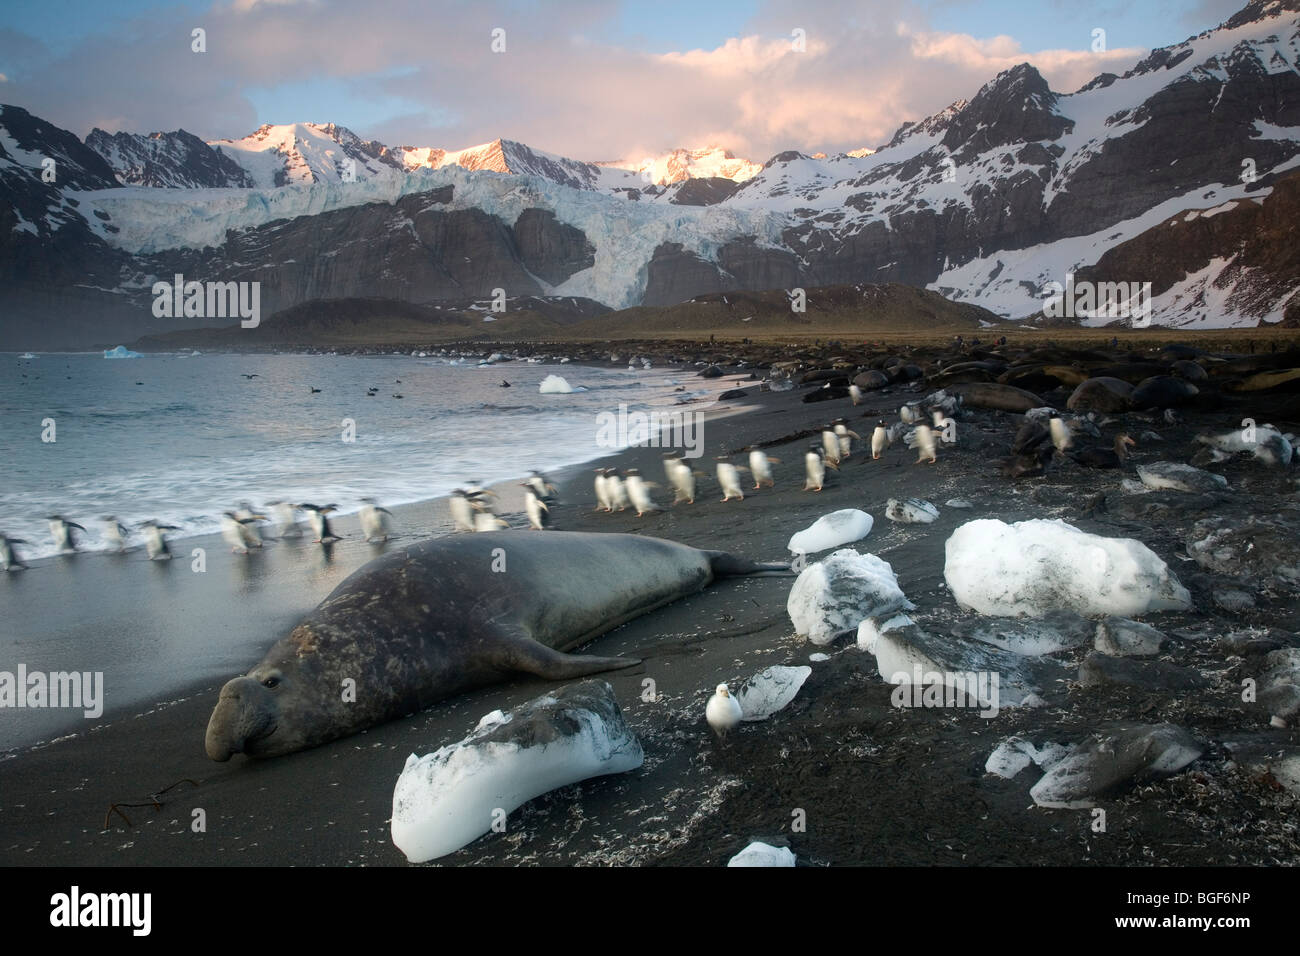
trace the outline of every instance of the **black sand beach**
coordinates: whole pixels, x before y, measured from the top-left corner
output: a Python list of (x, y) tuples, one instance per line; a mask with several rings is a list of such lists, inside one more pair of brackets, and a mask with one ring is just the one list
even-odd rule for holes
[[(756, 382), (742, 382), (750, 412), (707, 423), (701, 469), (712, 473), (712, 456), (761, 444), (776, 458), (776, 486), (722, 504), (714, 478), (700, 479), (698, 501), (646, 516), (594, 514), (590, 467), (558, 475), (557, 529), (643, 533), (768, 561), (783, 560), (788, 536), (839, 508), (861, 508), (876, 518), (873, 532), (854, 547), (889, 561), (921, 621), (934, 630), (963, 617), (944, 582), (944, 542), (957, 526), (974, 518), (1062, 518), (1090, 532), (1141, 539), (1172, 567), (1192, 593), (1195, 609), (1143, 618), (1176, 638), (1164, 658), (1212, 676), (1210, 689), (1194, 693), (1059, 681), (1042, 709), (1010, 710), (986, 721), (972, 711), (895, 709), (872, 656), (852, 646), (816, 647), (795, 636), (786, 608), (791, 578), (732, 579), (632, 622), (591, 644), (590, 653), (639, 657), (642, 665), (606, 675), (647, 754), (642, 769), (553, 791), (510, 815), (507, 828), (437, 862), (449, 865), (721, 865), (754, 839), (791, 847), (802, 865), (1277, 865), (1300, 861), (1295, 796), (1275, 779), (1231, 762), (1222, 742), (1236, 734), (1270, 732), (1280, 747), (1300, 744), (1296, 729), (1268, 729), (1268, 716), (1236, 699), (1240, 678), (1253, 663), (1218, 649), (1217, 638), (1244, 627), (1300, 632), (1300, 611), (1289, 594), (1260, 585), (1251, 609), (1227, 612), (1211, 596), (1220, 583), (1188, 560), (1182, 535), (1189, 511), (1142, 513), (1124, 504), (1120, 472), (1094, 472), (1067, 463), (1051, 476), (1017, 482), (996, 475), (991, 462), (1005, 454), (1020, 416), (971, 408), (961, 419), (956, 447), (941, 444), (936, 465), (922, 464), (899, 442), (877, 463), (858, 450), (821, 493), (802, 492), (806, 433), (841, 415), (865, 438), (878, 417), (896, 420), (899, 405), (935, 390), (918, 382), (869, 393), (857, 409), (847, 399), (805, 404), (808, 387), (760, 395)], [(202, 658), (210, 678), (179, 689), (167, 702), (111, 713), (88, 733), (8, 753), (0, 762), (0, 860), (7, 865), (404, 865), (388, 834), (394, 784), (408, 753), (427, 753), (465, 736), (484, 714), (518, 705), (553, 685), (531, 677), (457, 697), (424, 712), (309, 751), (265, 761), (210, 762), (203, 752), (204, 729), (222, 682), (249, 667), (301, 614), (379, 548), (361, 544), (351, 522), (329, 565), (310, 543), (282, 544), (243, 560), (214, 545), (207, 575), (176, 574), (127, 558), (131, 573), (172, 573), (177, 601), (147, 632), (134, 626), (131, 591), (114, 558), (81, 555), (63, 579), (51, 572), (5, 583), (32, 593), (21, 628), (38, 627), (41, 601), (68, 600), (70, 582), (86, 609), (65, 639), (80, 640), (100, 626), (108, 649), (122, 641)], [(1178, 723), (1208, 742), (1205, 755), (1182, 773), (1123, 791), (1104, 802), (1110, 826), (1097, 834), (1088, 811), (1037, 809), (1027, 794), (1036, 772), (1005, 781), (984, 774), (984, 761), (1002, 739), (1017, 733), (1077, 742), (1110, 720)], [(736, 683), (772, 664), (805, 664), (815, 652), (827, 653), (791, 705), (766, 721), (744, 725), (720, 744), (703, 720), (705, 702), (718, 682)], [(1138, 460), (1188, 461), (1198, 432), (1237, 426), (1242, 404), (1165, 423), (1149, 412), (1118, 415), (1130, 429), (1161, 435), (1138, 446)], [(1215, 467), (1237, 489), (1218, 511), (1296, 514), (1293, 475), (1234, 460)], [(940, 506), (940, 518), (931, 525), (896, 525), (883, 517), (890, 497), (922, 497)], [(664, 481), (660, 448), (634, 448), (605, 461)], [(399, 512), (404, 535), (448, 524), (441, 502)], [(1061, 655), (1072, 676), (1091, 645)], [(957, 495), (974, 503), (965, 511), (943, 506)], [(641, 699), (646, 678), (654, 680), (658, 699)], [(505, 498), (502, 513), (518, 511), (520, 501)], [(207, 829), (191, 827), (200, 809)]]

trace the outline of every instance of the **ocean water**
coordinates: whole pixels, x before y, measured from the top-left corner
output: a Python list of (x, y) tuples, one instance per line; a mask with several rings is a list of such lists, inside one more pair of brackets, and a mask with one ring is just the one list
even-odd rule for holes
[[(597, 416), (601, 411), (646, 410), (713, 393), (701, 380), (682, 375), (683, 393), (672, 370), (630, 370), (504, 362), (489, 365), (407, 356), (168, 354), (110, 360), (96, 354), (0, 355), (0, 531), (29, 542), (18, 550), (25, 559), (55, 553), (45, 516), (58, 513), (88, 529), (78, 543), (88, 551), (104, 548), (103, 519), (111, 515), (132, 531), (148, 518), (180, 527), (171, 540), (218, 531), (221, 513), (247, 501), (258, 509), (275, 500), (337, 504), (343, 515), (357, 510), (365, 496), (389, 506), (438, 497), (469, 481), (487, 483), (585, 461), (614, 450), (597, 445)], [(560, 374), (579, 392), (541, 395), (538, 384), (549, 374)], [(354, 423), (354, 441), (344, 440), (348, 420)]]

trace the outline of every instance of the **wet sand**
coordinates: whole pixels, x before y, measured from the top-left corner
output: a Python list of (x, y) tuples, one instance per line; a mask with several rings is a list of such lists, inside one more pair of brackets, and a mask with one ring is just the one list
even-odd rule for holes
[[(786, 609), (790, 578), (727, 580), (624, 626), (589, 645), (591, 654), (636, 656), (643, 664), (606, 675), (647, 754), (642, 769), (553, 791), (510, 815), (505, 834), (487, 836), (437, 862), (448, 865), (676, 864), (718, 866), (755, 838), (792, 847), (802, 865), (1200, 865), (1292, 864), (1300, 857), (1293, 826), (1296, 798), (1228, 766), (1219, 747), (1187, 772), (1108, 800), (1111, 832), (1094, 835), (1087, 811), (1049, 811), (1031, 807), (1032, 773), (1007, 781), (984, 776), (983, 762), (1001, 738), (1054, 721), (1055, 732), (1080, 738), (1100, 722), (1123, 717), (1180, 722), (1213, 739), (1243, 727), (1259, 730), (1258, 718), (1197, 699), (1139, 692), (1082, 693), (1063, 680), (1047, 712), (1006, 710), (992, 722), (967, 711), (893, 709), (872, 657), (851, 646), (814, 647), (794, 635)], [(0, 861), (10, 865), (405, 865), (388, 831), (393, 786), (409, 753), (427, 753), (466, 735), (486, 712), (513, 707), (554, 685), (531, 677), (459, 696), (420, 714), (305, 752), (267, 761), (210, 762), (203, 753), (203, 733), (221, 683), (256, 662), (279, 634), (376, 548), (348, 539), (322, 568), (318, 545), (282, 546), (247, 560), (211, 549), (207, 575), (137, 566), (132, 571), (175, 574), (176, 605), (149, 632), (158, 648), (187, 627), (196, 637), (166, 653), (202, 654), (211, 674), (143, 713), (115, 712), (81, 735), (12, 753), (0, 765)], [(761, 396), (751, 382), (748, 413), (708, 424), (702, 470), (712, 472), (714, 454), (769, 442), (777, 485), (723, 504), (714, 479), (700, 479), (697, 502), (646, 516), (594, 514), (590, 467), (560, 474), (556, 529), (645, 533), (766, 561), (783, 560), (787, 538), (827, 512), (853, 506), (874, 515), (875, 529), (855, 547), (889, 561), (920, 616), (945, 621), (960, 616), (943, 579), (943, 544), (957, 525), (976, 517), (1063, 517), (1092, 532), (1139, 537), (1183, 576), (1175, 536), (1095, 511), (1088, 496), (1118, 489), (1120, 474), (1071, 470), (1039, 482), (1013, 483), (989, 471), (1015, 431), (1014, 416), (980, 411), (964, 426), (956, 449), (941, 445), (938, 464), (920, 466), (900, 442), (879, 463), (858, 451), (821, 493), (804, 492), (802, 456), (810, 437), (792, 437), (842, 414), (864, 436), (876, 418), (933, 389), (893, 387), (854, 410), (846, 400), (804, 405), (805, 389)], [(703, 720), (704, 703), (717, 682), (738, 682), (773, 664), (804, 664), (816, 652), (827, 653), (792, 704), (765, 722), (744, 725), (720, 745)], [(87, 609), (65, 639), (71, 643), (97, 622), (130, 632), (130, 596), (110, 557), (77, 557), (76, 590)], [(1197, 609), (1147, 618), (1163, 630), (1233, 628), (1246, 622), (1300, 629), (1300, 611), (1281, 597), (1241, 616), (1215, 610), (1200, 576), (1186, 575)], [(883, 517), (888, 497), (929, 498), (942, 512), (932, 525), (895, 525)], [(660, 448), (639, 448), (614, 457), (663, 484)], [(67, 596), (66, 585), (34, 575), (26, 586), (52, 600)], [(1192, 424), (1166, 433), (1189, 450)], [(975, 503), (969, 512), (943, 507), (957, 494)], [(642, 700), (645, 679), (653, 679), (658, 699)], [(206, 833), (191, 830), (196, 809), (206, 817)], [(404, 529), (422, 519), (402, 511)], [(424, 527), (447, 520), (429, 512)]]

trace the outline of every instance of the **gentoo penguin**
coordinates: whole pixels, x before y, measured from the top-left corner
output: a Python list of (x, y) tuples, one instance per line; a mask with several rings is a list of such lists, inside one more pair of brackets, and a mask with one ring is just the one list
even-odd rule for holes
[(717, 686), (706, 707), (706, 721), (719, 737), (723, 737), (740, 723), (743, 715), (740, 703), (730, 694), (726, 683)]
[(596, 470), (596, 476), (594, 482), (594, 488), (597, 501), (597, 511), (610, 512), (614, 511), (614, 501), (610, 485), (610, 481), (608, 473), (609, 469), (601, 468)]
[(665, 467), (669, 481), (674, 489), (674, 505), (681, 502), (694, 504), (695, 488), (695, 473), (691, 466), (679, 457), (674, 456), (665, 458)]
[(888, 443), (888, 432), (885, 420), (879, 420), (872, 434), (871, 443), (872, 456), (873, 460), (879, 460), (882, 452), (886, 447)]
[(848, 428), (845, 420), (841, 418), (836, 420), (833, 424), (833, 429), (838, 439), (841, 459), (849, 459), (851, 452), (853, 439), (861, 440), (861, 436)]
[(388, 519), (393, 515), (386, 509), (378, 506), (374, 498), (362, 498), (363, 505), (359, 513), (360, 523), (367, 542), (378, 537), (386, 542), (391, 530)]
[(109, 547), (119, 553), (123, 553), (127, 550), (126, 540), (129, 535), (128, 529), (118, 521), (115, 516), (104, 516), (104, 534), (105, 540)]
[(900, 419), (904, 424), (913, 425), (923, 421), (923, 414), (918, 405), (906, 404), (900, 407), (899, 414)]
[(549, 522), (549, 509), (546, 503), (538, 494), (536, 490), (531, 484), (521, 483), (525, 491), (525, 510), (532, 530), (544, 530)]
[(222, 523), (222, 536), (232, 547), (232, 551), (247, 554), (250, 548), (262, 548), (262, 540), (255, 526), (257, 518), (252, 516), (241, 519), (236, 512), (223, 512)]
[(754, 480), (754, 489), (759, 489), (765, 481), (769, 487), (774, 487), (774, 480), (770, 467), (770, 463), (780, 463), (779, 459), (770, 457), (761, 450), (754, 450), (749, 453), (749, 468)]
[(863, 397), (862, 390), (855, 384), (850, 384), (849, 393), (853, 406), (857, 406), (861, 404)]
[(624, 482), (617, 468), (607, 469), (606, 480), (606, 486), (612, 510), (625, 511), (630, 504)]
[(525, 484), (533, 489), (538, 497), (544, 501), (550, 501), (554, 499), (558, 490), (554, 485), (550, 483), (542, 473), (532, 470)]
[(725, 459), (719, 459), (716, 468), (717, 479), (724, 493), (723, 503), (734, 497), (738, 500), (743, 500), (743, 492), (738, 467)]
[(50, 515), (48, 518), (50, 530), (57, 548), (61, 552), (77, 551), (76, 542), (71, 529), (77, 529), (85, 533), (85, 528), (77, 523), (66, 521), (61, 515)]
[(1113, 450), (1102, 448), (1085, 448), (1071, 456), (1075, 462), (1086, 467), (1102, 469), (1118, 468), (1122, 466), (1127, 456), (1127, 446), (1132, 446), (1137, 443), (1126, 433), (1120, 433), (1115, 439)]
[(449, 500), (449, 508), (454, 525), (456, 531), (472, 532), (474, 529), (473, 510), (465, 490), (457, 487), (453, 492)]
[(932, 464), (937, 461), (935, 440), (934, 435), (930, 427), (922, 423), (917, 425), (915, 430), (916, 444), (918, 451), (918, 458), (917, 463), (927, 462)]
[(308, 513), (310, 524), (316, 536), (314, 543), (328, 543), (342, 539), (334, 533), (328, 519), (329, 514), (337, 510), (337, 504), (331, 504), (324, 506), (318, 506), (308, 503), (302, 503), (299, 507)]
[(838, 466), (842, 458), (839, 437), (832, 428), (823, 429), (821, 436), (823, 455), (825, 460), (828, 465)]
[(297, 523), (295, 515), (296, 506), (291, 503), (282, 501), (269, 503), (276, 523), (277, 536), (281, 538), (292, 538), (301, 537), (302, 532)]
[(1073, 446), (1073, 437), (1069, 428), (1059, 416), (1052, 416), (1049, 421), (1049, 430), (1052, 443), (1058, 452), (1063, 453)]
[(806, 478), (804, 490), (811, 490), (819, 492), (823, 489), (827, 466), (836, 468), (836, 466), (825, 459), (822, 448), (816, 444), (812, 444), (805, 456), (805, 464)]
[(21, 559), (12, 545), (28, 543), (23, 539), (11, 538), (0, 532), (0, 565), (6, 571), (20, 570), (28, 567)]
[(142, 523), (140, 527), (145, 538), (146, 550), (149, 560), (169, 560), (173, 558), (163, 532), (170, 530), (181, 530), (175, 526), (160, 524), (151, 519)]
[(627, 469), (625, 484), (627, 493), (632, 506), (636, 509), (638, 517), (643, 516), (646, 512), (663, 510), (653, 502), (649, 489), (655, 485), (645, 481), (640, 475), (638, 469)]
[(508, 528), (509, 524), (486, 507), (481, 510), (476, 510), (474, 517), (474, 531), (479, 532), (488, 532)]

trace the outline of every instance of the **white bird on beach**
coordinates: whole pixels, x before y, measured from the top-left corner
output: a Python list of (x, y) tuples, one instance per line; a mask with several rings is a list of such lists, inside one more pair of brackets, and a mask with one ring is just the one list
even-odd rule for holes
[(163, 533), (168, 530), (181, 530), (175, 526), (160, 524), (152, 520), (145, 522), (140, 526), (145, 538), (146, 552), (150, 560), (169, 560), (173, 557)]
[(831, 427), (822, 431), (821, 436), (823, 455), (827, 465), (839, 466), (842, 455), (839, 437)]
[(730, 693), (726, 683), (718, 684), (713, 695), (709, 700), (706, 707), (706, 721), (719, 737), (723, 737), (741, 722), (743, 714), (740, 704)]
[(236, 512), (223, 512), (221, 524), (221, 532), (223, 537), (231, 547), (233, 552), (247, 554), (251, 548), (261, 548), (263, 544), (262, 540), (255, 526), (256, 517), (239, 518)]
[(545, 501), (538, 494), (534, 486), (528, 483), (522, 483), (525, 490), (525, 511), (529, 521), (530, 528), (534, 530), (544, 530), (549, 520), (549, 508)]
[(738, 500), (743, 500), (744, 496), (738, 469), (735, 465), (724, 459), (720, 459), (716, 467), (717, 479), (724, 493), (723, 503), (734, 497)]
[(933, 463), (937, 462), (936, 451), (936, 445), (934, 435), (930, 427), (924, 424), (918, 424), (915, 430), (916, 446), (918, 450), (918, 463), (924, 462)]
[(111, 549), (121, 553), (127, 551), (126, 540), (129, 535), (128, 529), (118, 521), (114, 515), (104, 517), (104, 539)]
[(646, 482), (640, 475), (638, 469), (628, 469), (626, 477), (626, 490), (632, 505), (636, 509), (638, 517), (643, 516), (646, 512), (663, 510), (653, 502), (649, 488), (654, 487), (653, 483)]
[(359, 519), (366, 541), (378, 538), (386, 541), (391, 531), (389, 519), (393, 515), (386, 509), (378, 506), (373, 498), (362, 498), (363, 505), (359, 513)]
[(849, 393), (853, 406), (857, 406), (861, 404), (863, 397), (863, 393), (859, 386), (855, 384), (850, 384)]
[(695, 494), (695, 474), (690, 465), (679, 457), (666, 457), (665, 462), (665, 469), (670, 483), (674, 489), (674, 505), (683, 502), (693, 505)]
[(775, 463), (780, 463), (779, 459), (771, 457), (761, 450), (754, 450), (749, 453), (749, 468), (754, 480), (754, 489), (759, 489), (765, 481), (769, 487), (774, 487), (774, 479), (772, 475), (770, 464)]
[(873, 460), (879, 460), (882, 452), (887, 446), (889, 442), (889, 436), (887, 427), (883, 419), (878, 421), (871, 438), (871, 447)]
[(85, 528), (77, 523), (68, 521), (59, 515), (48, 515), (49, 527), (57, 548), (61, 552), (77, 551), (75, 538), (72, 533), (72, 529), (77, 529), (84, 532)]
[(813, 443), (805, 456), (805, 465), (806, 477), (804, 491), (810, 490), (819, 492), (823, 489), (827, 467), (837, 468), (835, 464), (826, 461), (821, 447)]

